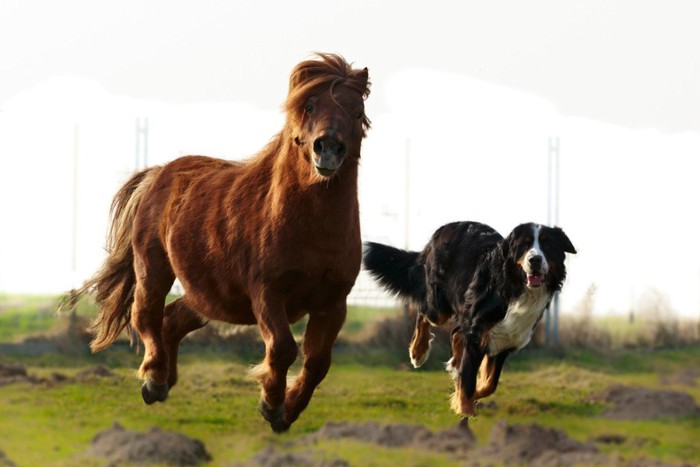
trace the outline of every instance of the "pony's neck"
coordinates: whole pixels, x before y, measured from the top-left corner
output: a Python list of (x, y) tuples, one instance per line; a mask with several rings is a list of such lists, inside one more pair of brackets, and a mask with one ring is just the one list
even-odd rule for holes
[[(292, 138), (282, 132), (276, 138), (266, 149), (263, 159), (267, 160), (265, 164), (271, 172), (269, 178), (268, 206), (278, 214), (288, 209), (299, 210), (310, 209), (323, 211), (327, 204), (326, 200), (334, 200), (330, 211), (351, 212), (357, 211), (358, 207), (357, 195), (358, 161), (354, 158), (347, 158), (338, 173), (329, 179), (324, 178), (317, 174), (308, 158), (303, 152), (303, 148), (296, 144)], [(300, 216), (305, 213), (297, 212)]]

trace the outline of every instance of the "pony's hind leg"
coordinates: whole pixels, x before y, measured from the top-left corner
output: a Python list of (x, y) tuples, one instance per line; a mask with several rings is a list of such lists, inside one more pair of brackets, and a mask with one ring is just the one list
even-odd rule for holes
[(142, 397), (147, 404), (166, 400), (168, 393), (168, 355), (164, 345), (162, 336), (164, 309), (165, 300), (174, 280), (174, 276), (165, 262), (152, 258), (145, 258), (135, 254), (134, 264), (137, 280), (131, 312), (131, 323), (138, 333), (144, 348), (144, 358), (139, 370), (139, 375), (144, 381), (142, 388)]
[(168, 373), (167, 384), (170, 389), (176, 384), (178, 378), (177, 361), (178, 353), (181, 340), (189, 333), (205, 326), (208, 322), (189, 307), (187, 305), (183, 296), (165, 306), (162, 335), (168, 358)]
[(326, 376), (331, 365), (332, 347), (343, 324), (347, 313), (346, 304), (343, 303), (334, 309), (321, 313), (311, 313), (306, 327), (302, 348), (304, 357), (303, 368), (287, 392), (285, 422), (290, 425), (296, 420), (309, 403), (315, 389)]

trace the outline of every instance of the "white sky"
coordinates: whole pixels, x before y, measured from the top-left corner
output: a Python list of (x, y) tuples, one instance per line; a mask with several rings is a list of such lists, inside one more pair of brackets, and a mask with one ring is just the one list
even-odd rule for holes
[[(558, 135), (561, 149), (560, 223), (580, 253), (569, 260), (569, 276), (562, 299), (564, 311), (573, 310), (591, 284), (597, 285), (596, 312), (603, 313), (642, 308), (651, 291), (659, 291), (679, 315), (700, 315), (700, 252), (692, 243), (698, 232), (700, 128), (700, 7), (693, 2), (576, 1), (492, 2), (423, 2), (219, 1), (183, 2), (149, 1), (95, 2), (2, 1), (0, 10), (0, 292), (62, 291), (88, 277), (102, 260), (109, 199), (135, 166), (135, 118), (149, 117), (149, 163), (162, 163), (189, 152), (241, 159), (257, 152), (283, 125), (280, 110), (290, 69), (314, 50), (340, 53), (360, 67), (369, 66), (373, 86), (366, 110), (374, 124), (364, 145), (360, 186), (364, 238), (420, 249), (439, 225), (456, 220), (477, 220), (491, 224), (505, 234), (521, 221), (547, 222), (547, 138)], [(77, 272), (71, 269), (71, 221), (74, 130), (78, 125), (78, 231)], [(408, 239), (404, 226), (408, 159)]]

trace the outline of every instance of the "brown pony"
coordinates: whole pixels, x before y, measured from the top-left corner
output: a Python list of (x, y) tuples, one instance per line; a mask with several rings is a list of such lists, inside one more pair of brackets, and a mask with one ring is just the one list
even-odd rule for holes
[[(163, 166), (147, 168), (133, 175), (113, 199), (107, 258), (103, 266), (79, 292), (93, 291), (100, 307), (91, 348), (95, 352), (107, 348), (124, 329), (135, 328), (144, 346), (144, 357), (139, 373), (144, 382), (141, 395), (147, 404), (165, 400), (177, 380), (177, 356), (180, 340), (212, 319), (237, 324), (258, 324), (265, 346), (265, 359), (254, 371), (262, 387), (259, 410), (275, 432), (285, 432), (307, 406), (317, 385), (324, 379), (330, 367), (332, 347), (346, 317), (346, 297), (354, 284), (362, 261), (357, 189), (361, 142), (370, 123), (364, 112), (364, 101), (369, 94), (368, 70), (353, 69), (341, 56), (322, 53), (297, 65), (291, 73), (284, 128), (260, 153), (243, 163), (198, 156), (181, 157)], [(287, 373), (299, 350), (289, 326), (308, 314), (303, 343), (304, 366), (294, 382), (287, 385)], [(164, 307), (165, 299), (176, 277), (182, 284), (185, 295)]]

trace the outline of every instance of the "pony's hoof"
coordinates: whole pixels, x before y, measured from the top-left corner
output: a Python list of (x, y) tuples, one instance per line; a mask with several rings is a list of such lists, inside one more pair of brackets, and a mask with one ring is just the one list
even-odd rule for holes
[(285, 409), (283, 405), (275, 409), (270, 408), (265, 401), (261, 400), (258, 408), (264, 419), (268, 422), (275, 433), (281, 433), (285, 432), (290, 428), (290, 424), (284, 421)]
[(270, 425), (274, 433), (280, 434), (285, 432), (289, 430), (290, 426), (290, 424), (289, 424), (283, 420), (279, 420), (275, 422), (270, 422)]
[(156, 402), (164, 402), (168, 396), (169, 388), (167, 383), (161, 384), (156, 383), (149, 379), (142, 386), (142, 398), (146, 404), (150, 405)]

